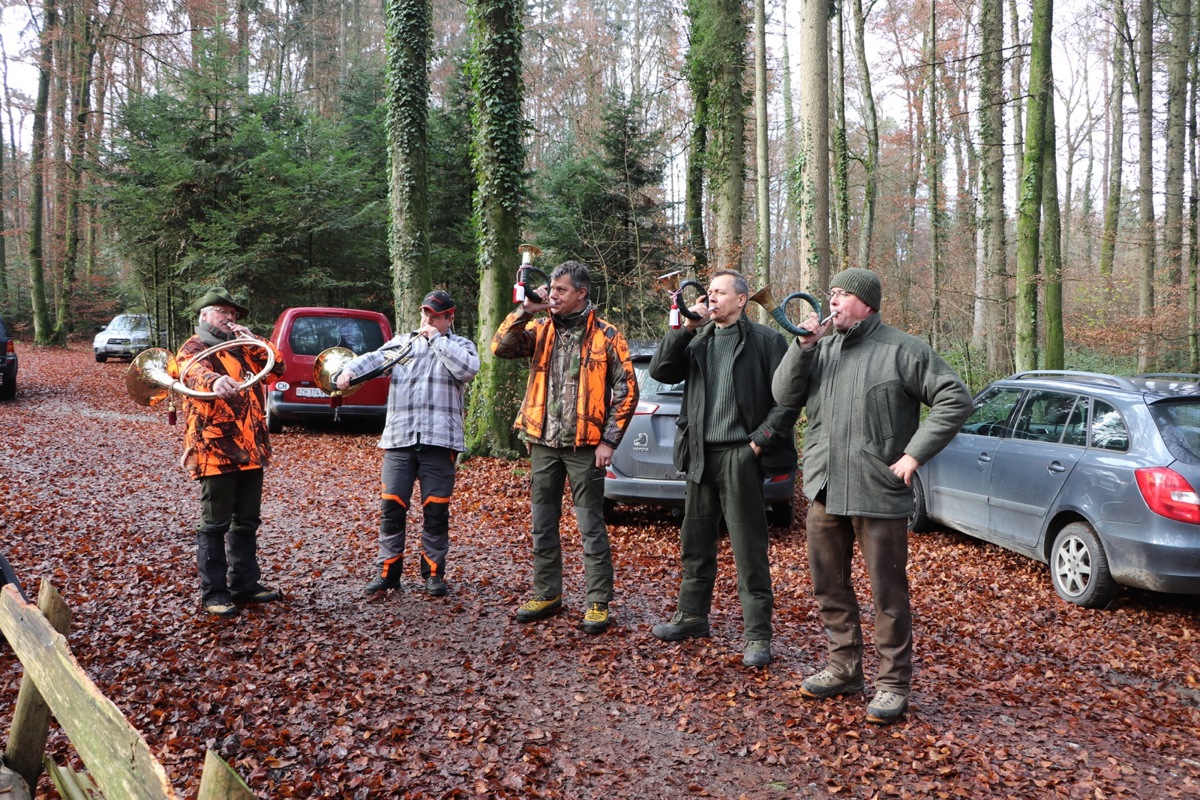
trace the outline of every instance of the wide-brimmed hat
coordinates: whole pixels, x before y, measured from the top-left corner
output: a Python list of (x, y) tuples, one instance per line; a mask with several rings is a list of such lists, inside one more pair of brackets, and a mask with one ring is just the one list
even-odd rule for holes
[(455, 304), (449, 293), (443, 290), (436, 290), (428, 293), (425, 297), (420, 308), (426, 309), (439, 314), (454, 310)]
[(239, 319), (249, 314), (249, 309), (236, 301), (228, 290), (220, 286), (209, 287), (204, 295), (193, 303), (190, 307), (191, 311), (198, 313), (203, 309), (210, 306), (227, 306), (233, 308), (236, 312)]

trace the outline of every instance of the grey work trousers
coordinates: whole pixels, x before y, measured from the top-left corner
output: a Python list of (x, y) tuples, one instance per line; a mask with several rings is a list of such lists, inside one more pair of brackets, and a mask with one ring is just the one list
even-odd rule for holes
[(768, 553), (768, 525), (765, 511), (762, 468), (750, 445), (746, 444), (734, 447), (705, 449), (701, 482), (688, 482), (684, 518), (680, 533), (683, 576), (679, 592), (678, 609), (686, 614), (709, 616), (718, 568), (717, 559), (720, 520), (725, 520), (738, 577), (737, 586), (743, 614), (743, 631), (746, 640), (770, 640), (772, 635), (773, 592)]
[(903, 519), (885, 519), (827, 514), (822, 496), (810, 505), (807, 517), (807, 542), (811, 578), (822, 621), (829, 639), (829, 669), (840, 678), (850, 680), (863, 675), (863, 644), (859, 605), (851, 580), (853, 549), (856, 540), (863, 555), (871, 586), (875, 617), (875, 644), (879, 657), (879, 667), (875, 685), (878, 690), (906, 695), (910, 692), (912, 673), (912, 620), (907, 572), (907, 521)]
[(562, 560), (559, 524), (566, 481), (570, 482), (575, 516), (582, 540), (587, 602), (610, 603), (613, 595), (613, 565), (609, 540), (603, 514), (603, 496), (605, 469), (595, 466), (595, 447), (587, 446), (560, 448), (531, 444), (531, 491), (532, 543), (534, 566), (534, 593), (541, 596), (554, 597), (562, 594)]

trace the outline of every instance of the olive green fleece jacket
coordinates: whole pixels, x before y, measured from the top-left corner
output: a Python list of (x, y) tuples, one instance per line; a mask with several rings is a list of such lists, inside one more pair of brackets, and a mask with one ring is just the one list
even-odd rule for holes
[[(894, 519), (908, 517), (913, 507), (912, 490), (888, 468), (906, 453), (922, 465), (948, 444), (972, 412), (973, 400), (966, 386), (947, 363), (922, 340), (884, 324), (876, 312), (847, 331), (824, 336), (812, 349), (802, 350), (798, 341), (790, 346), (774, 376), (772, 387), (776, 403), (795, 408), (807, 407), (808, 424), (803, 448), (803, 490), (811, 501), (824, 489), (827, 514)], [(922, 403), (931, 409), (924, 423), (920, 420)]]

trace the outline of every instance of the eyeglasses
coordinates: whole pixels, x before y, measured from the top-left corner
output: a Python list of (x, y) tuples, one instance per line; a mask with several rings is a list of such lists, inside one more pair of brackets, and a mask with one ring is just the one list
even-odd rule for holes
[(828, 292), (828, 299), (832, 300), (844, 297), (853, 296), (854, 293), (838, 288), (837, 289), (833, 289)]

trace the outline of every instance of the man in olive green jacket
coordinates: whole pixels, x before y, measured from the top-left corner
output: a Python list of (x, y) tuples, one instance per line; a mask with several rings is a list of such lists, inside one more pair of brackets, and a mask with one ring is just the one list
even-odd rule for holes
[[(875, 610), (875, 641), (880, 660), (875, 695), (867, 709), (867, 721), (884, 725), (898, 718), (907, 707), (912, 675), (912, 627), (907, 571), (907, 518), (913, 506), (910, 484), (914, 471), (948, 444), (972, 411), (972, 398), (962, 380), (924, 341), (882, 323), (878, 312), (882, 291), (878, 277), (867, 269), (849, 268), (832, 278), (830, 297), (834, 334), (823, 337), (826, 327), (813, 314), (804, 326), (814, 334), (796, 339), (773, 377), (773, 395), (780, 405), (808, 408), (803, 458), (804, 491), (810, 502), (806, 528), (812, 584), (829, 641), (828, 667), (803, 681), (800, 694), (813, 700), (863, 691), (863, 644), (858, 603), (851, 582), (851, 562), (855, 540), (863, 554), (871, 584)], [(931, 411), (921, 424), (922, 403)]]

